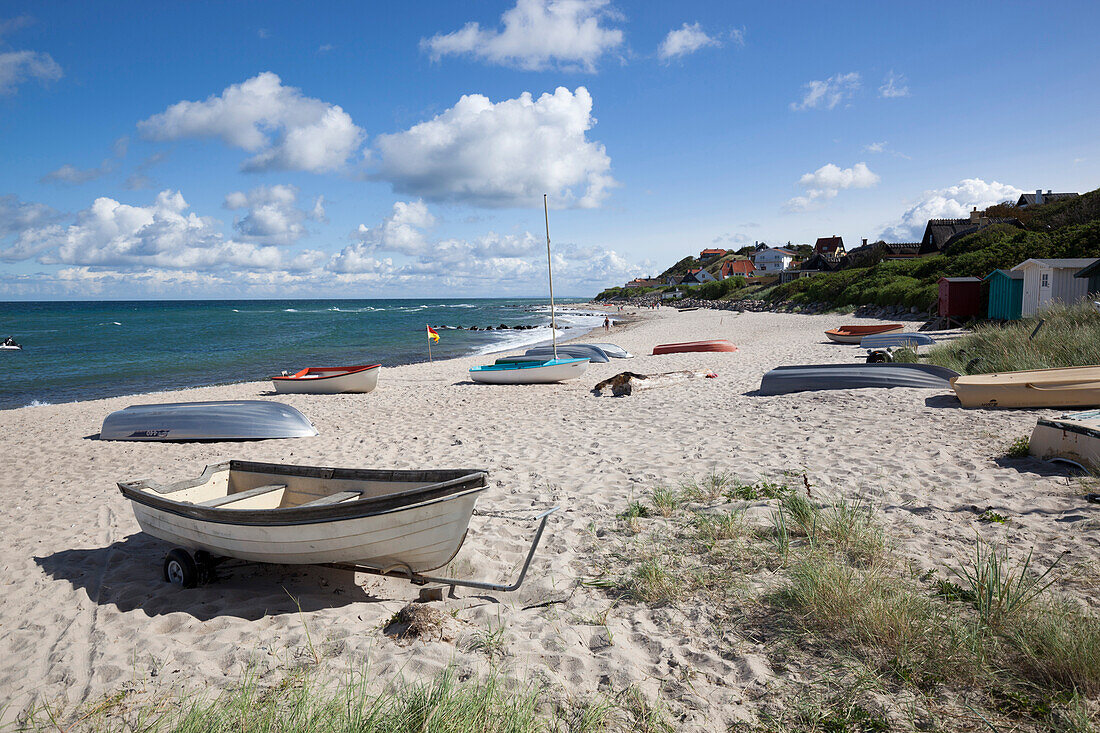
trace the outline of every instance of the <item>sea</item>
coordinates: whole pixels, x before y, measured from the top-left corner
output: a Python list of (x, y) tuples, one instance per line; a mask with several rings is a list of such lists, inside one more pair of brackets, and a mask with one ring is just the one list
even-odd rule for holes
[[(441, 339), (432, 345), (432, 358), (441, 359), (518, 349), (551, 340), (549, 302), (545, 299), (374, 299), (370, 300), (255, 300), (44, 302), (0, 302), (0, 340), (9, 335), (24, 347), (22, 351), (0, 350), (0, 409), (5, 409), (193, 387), (262, 380), (285, 371), (293, 373), (307, 366), (340, 366), (379, 363), (391, 366), (428, 361), (427, 325), (434, 327)], [(602, 324), (604, 316), (577, 307), (583, 299), (558, 300), (558, 337), (575, 337)], [(497, 329), (501, 326), (536, 326), (532, 329)]]

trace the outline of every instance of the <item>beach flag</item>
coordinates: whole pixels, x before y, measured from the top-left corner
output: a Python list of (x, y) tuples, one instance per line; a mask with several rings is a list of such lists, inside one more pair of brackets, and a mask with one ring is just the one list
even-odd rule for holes
[(439, 336), (437, 332), (430, 326), (426, 326), (427, 332), (427, 337), (431, 340), (435, 342), (439, 342)]

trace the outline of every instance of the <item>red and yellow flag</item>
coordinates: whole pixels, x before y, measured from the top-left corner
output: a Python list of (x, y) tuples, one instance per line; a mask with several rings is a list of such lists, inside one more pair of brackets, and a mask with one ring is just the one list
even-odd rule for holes
[(426, 326), (427, 332), (427, 337), (431, 340), (435, 342), (439, 342), (439, 335), (430, 325)]

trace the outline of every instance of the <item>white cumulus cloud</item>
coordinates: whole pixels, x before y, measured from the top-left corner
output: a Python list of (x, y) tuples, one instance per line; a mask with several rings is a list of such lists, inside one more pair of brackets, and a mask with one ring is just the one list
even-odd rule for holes
[(536, 100), (528, 93), (495, 104), (483, 95), (464, 95), (457, 104), (435, 118), (398, 133), (376, 137), (377, 171), (373, 177), (390, 182), (396, 192), (436, 201), (448, 201), (488, 207), (537, 207), (544, 192), (550, 194), (553, 204), (596, 208), (616, 183), (610, 174), (611, 161), (602, 144), (587, 140), (586, 133), (597, 122), (592, 115), (593, 100), (587, 89), (579, 86), (574, 93), (561, 86), (552, 94), (545, 93)]
[(819, 80), (811, 81), (803, 85), (803, 96), (801, 100), (789, 104), (792, 110), (822, 109), (831, 110), (846, 100), (852, 98), (861, 85), (861, 75), (857, 72), (852, 72), (832, 76), (823, 81)]
[(867, 188), (875, 186), (880, 180), (879, 176), (871, 171), (864, 163), (860, 162), (849, 168), (843, 168), (831, 163), (823, 166), (811, 173), (804, 174), (799, 181), (799, 185), (806, 189), (806, 194), (789, 200), (785, 207), (791, 211), (803, 211), (836, 197), (840, 190), (852, 188)]
[(540, 70), (554, 67), (579, 68), (593, 73), (599, 56), (623, 44), (623, 34), (621, 30), (604, 26), (602, 22), (618, 19), (609, 8), (609, 0), (518, 0), (517, 4), (502, 15), (500, 30), (484, 29), (476, 22), (469, 22), (459, 30), (422, 39), (421, 47), (435, 61), (447, 55), (469, 55), (495, 64), (516, 67), (527, 70)]
[(283, 184), (271, 186), (260, 186), (246, 193), (239, 191), (227, 194), (224, 207), (231, 210), (247, 209), (247, 213), (234, 219), (234, 227), (241, 241), (277, 245), (291, 245), (306, 235), (305, 220), (324, 221), (323, 197), (317, 197), (310, 212), (298, 207), (298, 190), (296, 186)]
[(255, 153), (241, 165), (244, 171), (297, 170), (317, 173), (338, 170), (359, 148), (366, 135), (340, 106), (305, 96), (297, 88), (285, 86), (275, 73), (264, 72), (203, 101), (180, 101), (163, 112), (137, 123), (145, 137), (156, 140), (174, 140), (192, 137), (217, 137), (229, 145)]
[(685, 21), (680, 29), (671, 30), (659, 46), (658, 55), (661, 59), (667, 61), (675, 57), (687, 55), (709, 46), (721, 46), (720, 41), (709, 35), (703, 30), (698, 22), (690, 25)]
[(925, 191), (920, 199), (907, 208), (900, 220), (884, 228), (880, 236), (887, 241), (916, 241), (921, 237), (929, 219), (966, 218), (974, 206), (980, 209), (1007, 201), (1015, 201), (1024, 191), (1014, 186), (993, 181), (987, 182), (979, 178), (970, 178), (945, 188)]

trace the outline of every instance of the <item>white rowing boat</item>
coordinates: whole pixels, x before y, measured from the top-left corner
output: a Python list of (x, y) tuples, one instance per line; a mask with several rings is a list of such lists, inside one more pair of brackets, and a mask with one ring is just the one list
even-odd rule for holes
[(308, 367), (292, 375), (271, 376), (274, 389), (277, 393), (318, 394), (367, 393), (376, 389), (380, 368), (379, 364), (346, 367)]

